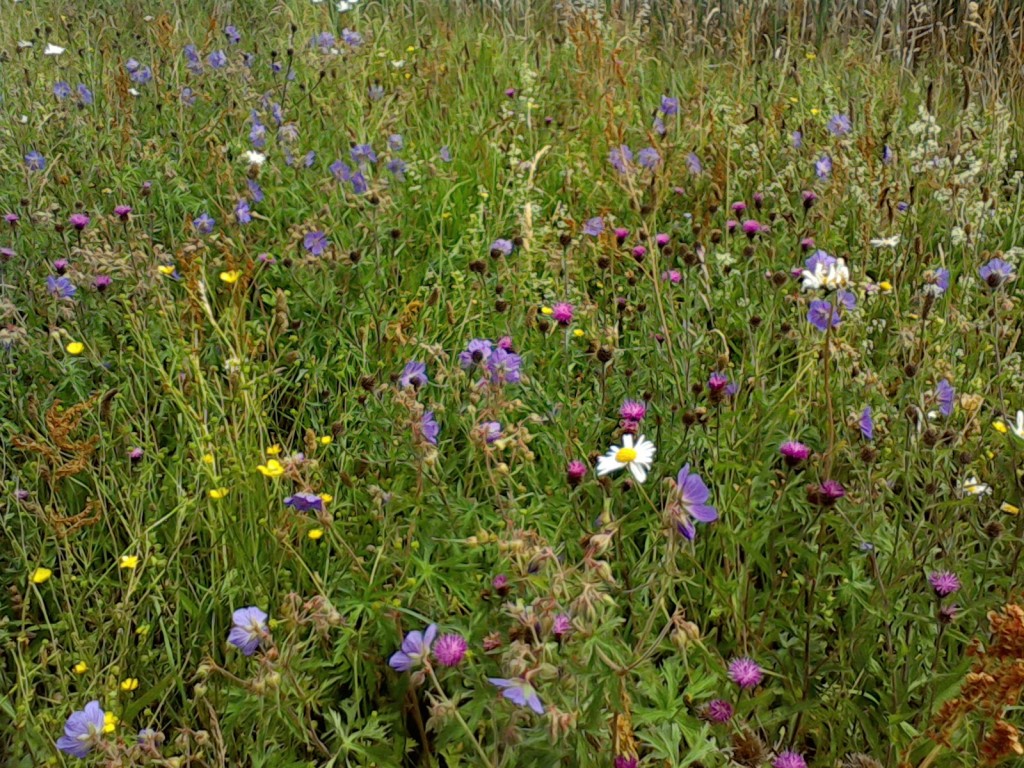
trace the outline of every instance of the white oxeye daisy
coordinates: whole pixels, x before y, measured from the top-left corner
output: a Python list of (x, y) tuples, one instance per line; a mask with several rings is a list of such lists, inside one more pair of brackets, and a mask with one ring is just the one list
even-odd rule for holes
[(987, 494), (991, 494), (992, 490), (990, 486), (981, 482), (974, 476), (970, 476), (963, 481), (962, 490), (965, 494), (975, 496), (982, 496)]
[(262, 166), (266, 159), (266, 155), (257, 151), (249, 150), (242, 154), (242, 158), (251, 166), (255, 166), (257, 167)]
[(850, 274), (843, 258), (839, 258), (833, 263), (827, 265), (821, 260), (815, 266), (814, 273), (806, 269), (801, 272), (802, 286), (803, 290), (836, 289), (845, 287), (849, 284)]
[(612, 446), (607, 453), (598, 460), (597, 469), (598, 476), (603, 476), (627, 467), (637, 482), (642, 483), (646, 480), (647, 472), (652, 464), (656, 449), (653, 443), (649, 441), (642, 435), (637, 438), (635, 444), (632, 435), (626, 434), (623, 438), (623, 446)]
[(1016, 437), (1024, 441), (1024, 410), (1017, 410), (1016, 419), (1015, 423), (1011, 425), (1011, 430)]

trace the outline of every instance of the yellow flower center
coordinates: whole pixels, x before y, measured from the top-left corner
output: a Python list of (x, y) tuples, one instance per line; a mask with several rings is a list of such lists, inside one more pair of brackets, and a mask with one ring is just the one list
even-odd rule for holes
[(615, 460), (621, 463), (628, 463), (636, 459), (638, 454), (635, 449), (628, 447), (620, 448), (615, 455)]

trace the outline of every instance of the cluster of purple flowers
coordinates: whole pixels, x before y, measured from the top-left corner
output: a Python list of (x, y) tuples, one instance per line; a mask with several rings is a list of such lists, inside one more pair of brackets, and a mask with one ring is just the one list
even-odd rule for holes
[(610, 149), (608, 157), (610, 164), (621, 174), (628, 174), (634, 171), (634, 161), (641, 168), (648, 170), (655, 170), (661, 163), (661, 154), (653, 147), (646, 147), (639, 150), (635, 155), (628, 145), (623, 145)]
[(485, 378), (481, 380), (480, 385), (488, 381), (493, 385), (518, 384), (521, 380), (521, 357), (515, 353), (511, 338), (503, 337), (496, 344), (488, 339), (477, 338), (470, 341), (466, 348), (459, 356), (460, 366), (469, 371), (479, 371), (485, 374)]

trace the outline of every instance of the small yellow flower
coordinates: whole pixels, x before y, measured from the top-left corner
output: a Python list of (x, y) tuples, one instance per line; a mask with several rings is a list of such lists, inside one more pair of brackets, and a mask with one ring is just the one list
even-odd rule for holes
[(547, 306), (543, 306), (541, 309), (541, 313), (547, 316), (548, 316), (552, 315), (553, 311), (551, 307)]
[(232, 270), (228, 271), (222, 272), (219, 275), (220, 280), (228, 284), (233, 284), (237, 282), (241, 276), (241, 272), (237, 270)]
[(808, 61), (812, 61), (816, 59), (816, 53), (812, 52), (806, 52), (805, 57)]
[(1016, 515), (1020, 513), (1020, 509), (1014, 505), (1004, 501), (1000, 507), (1000, 511), (1012, 515)]
[(266, 450), (267, 455), (272, 456), (276, 456), (280, 454), (282, 450), (281, 446), (278, 444), (274, 444)]
[(139, 557), (134, 555), (125, 555), (120, 557), (119, 562), (119, 568), (124, 569), (135, 569), (137, 566), (139, 561)]
[(137, 678), (126, 678), (120, 682), (120, 687), (121, 691), (128, 692), (135, 691), (139, 686), (139, 682)]
[(73, 670), (75, 674), (80, 675), (84, 674), (88, 669), (87, 663), (83, 661), (79, 661), (73, 666)]
[(103, 733), (113, 733), (120, 719), (113, 713), (108, 711), (104, 713), (104, 721)]
[(316, 528), (310, 530), (307, 535), (310, 540), (316, 541), (323, 537), (324, 533), (324, 530), (320, 528)]
[(162, 265), (158, 267), (158, 271), (162, 274), (166, 276), (172, 276), (175, 270), (175, 265)]
[(326, 435), (319, 438), (320, 444), (325, 446), (330, 445), (333, 441), (333, 437), (329, 435)]
[(44, 567), (38, 567), (30, 574), (30, 579), (33, 584), (42, 584), (48, 580), (52, 575), (52, 570)]
[(271, 478), (277, 478), (284, 474), (284, 467), (275, 459), (271, 459), (267, 461), (266, 465), (258, 465), (257, 469), (263, 476)]
[(585, 334), (585, 332), (581, 329), (576, 328), (573, 332), (573, 335), (578, 338), (582, 338)]
[(405, 79), (407, 80), (411, 79), (412, 75), (410, 72), (406, 72), (405, 75)]
[(408, 53), (412, 53), (416, 51), (416, 47), (413, 45), (409, 45), (406, 49), (407, 54)]
[(810, 110), (812, 115), (816, 116), (820, 114), (820, 109), (816, 108), (813, 108)]
[(1002, 434), (1006, 434), (1008, 432), (1008, 428), (1006, 424), (1001, 421), (995, 421), (993, 424), (993, 428), (998, 432)]
[(323, 492), (320, 496), (321, 501), (325, 504), (329, 503), (334, 500), (332, 495)]
[(225, 487), (221, 487), (208, 490), (208, 495), (211, 499), (215, 500), (219, 500), (224, 498), (229, 493), (229, 489)]
[(212, 465), (215, 459), (213, 455), (209, 453), (203, 455), (201, 459), (203, 463), (208, 465)]
[(892, 284), (888, 281), (881, 281), (879, 284), (879, 288), (884, 292), (892, 292), (893, 288)]
[(67, 344), (66, 349), (67, 352), (72, 355), (79, 355), (84, 351), (85, 347), (82, 342), (74, 341)]
[(790, 97), (789, 101), (794, 104), (797, 104), (799, 101), (798, 97), (794, 96)]

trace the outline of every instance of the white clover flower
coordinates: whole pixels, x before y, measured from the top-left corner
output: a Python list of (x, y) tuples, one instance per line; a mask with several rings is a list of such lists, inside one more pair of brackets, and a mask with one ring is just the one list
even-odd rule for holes
[(654, 444), (646, 439), (643, 435), (639, 436), (634, 444), (633, 435), (625, 434), (622, 446), (612, 446), (605, 455), (598, 459), (597, 470), (598, 476), (608, 475), (625, 467), (629, 469), (634, 478), (641, 484), (645, 481), (656, 451)]

